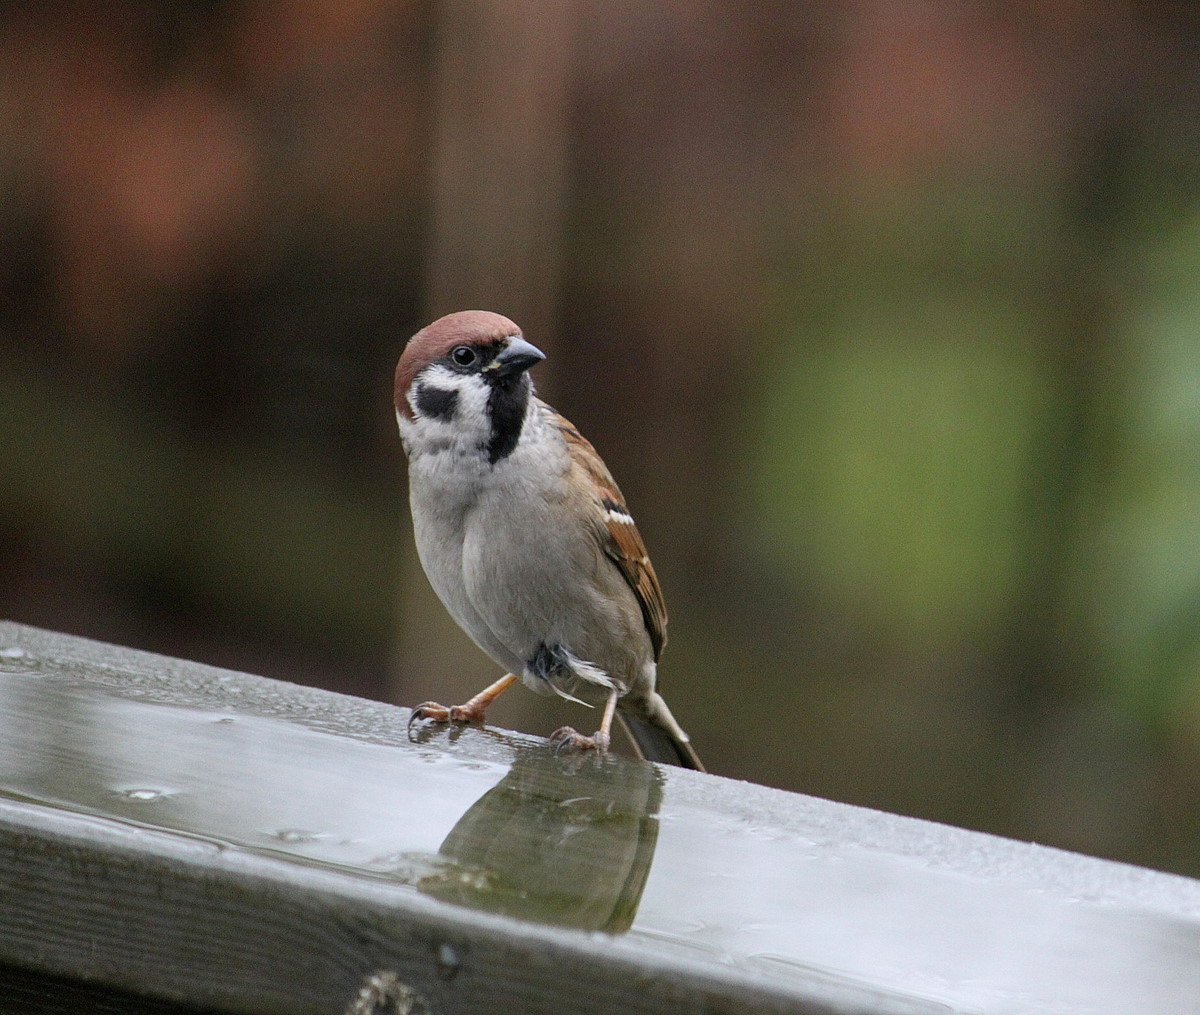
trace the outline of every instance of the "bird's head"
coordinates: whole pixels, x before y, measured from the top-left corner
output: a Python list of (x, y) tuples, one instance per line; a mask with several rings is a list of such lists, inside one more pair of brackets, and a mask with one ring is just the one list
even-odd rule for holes
[(473, 442), (486, 452), (492, 464), (506, 456), (516, 444), (534, 390), (527, 371), (546, 356), (525, 339), (516, 324), (501, 315), (484, 311), (461, 311), (441, 318), (416, 333), (408, 342), (395, 370), (395, 407), (402, 436), (409, 451), (420, 442)]

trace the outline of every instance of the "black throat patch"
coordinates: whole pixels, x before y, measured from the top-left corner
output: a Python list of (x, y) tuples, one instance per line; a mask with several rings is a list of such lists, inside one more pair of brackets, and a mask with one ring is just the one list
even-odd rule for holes
[(488, 398), (487, 410), (491, 419), (491, 436), (487, 446), (489, 464), (493, 465), (509, 455), (516, 447), (524, 422), (532, 391), (532, 381), (523, 371), (516, 376), (494, 378), (491, 382), (492, 388)]

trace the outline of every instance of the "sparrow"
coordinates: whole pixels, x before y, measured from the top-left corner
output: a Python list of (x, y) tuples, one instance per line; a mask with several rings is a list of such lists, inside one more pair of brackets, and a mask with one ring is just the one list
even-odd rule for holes
[(418, 555), (430, 583), (452, 617), (482, 651), (506, 671), (504, 676), (462, 705), (451, 707), (428, 701), (414, 709), (408, 722), (482, 723), (487, 706), (518, 680), (535, 691), (602, 708), (598, 731), (588, 737), (567, 726), (551, 735), (561, 750), (608, 751), (614, 715), (618, 716), (641, 758), (703, 771), (699, 757), (657, 690), (657, 664), (666, 641), (667, 616), (661, 588), (638, 529), (611, 474), (594, 448), (569, 421), (536, 396), (528, 370), (546, 358), (510, 319), (487, 311), (464, 311), (442, 317), (415, 334), (406, 345), (395, 371), (395, 409), (401, 440), (408, 459), (411, 516)]

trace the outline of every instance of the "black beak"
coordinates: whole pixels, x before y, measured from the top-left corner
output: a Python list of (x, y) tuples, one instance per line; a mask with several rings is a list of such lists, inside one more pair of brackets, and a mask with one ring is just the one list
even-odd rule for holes
[(527, 370), (546, 358), (544, 353), (526, 340), (519, 336), (512, 339), (504, 350), (499, 353), (490, 365), (485, 368), (485, 372), (492, 373), (502, 377), (516, 375)]

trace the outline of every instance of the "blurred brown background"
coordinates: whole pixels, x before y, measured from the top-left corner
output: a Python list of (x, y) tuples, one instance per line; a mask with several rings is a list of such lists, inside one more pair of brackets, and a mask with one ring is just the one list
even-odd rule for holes
[[(0, 615), (43, 626), (403, 703), (468, 694), (498, 674), (447, 622), (413, 563), (390, 387), (395, 358), (412, 331), (443, 311), (480, 305), (512, 316), (551, 353), (540, 386), (599, 446), (626, 491), (665, 585), (673, 622), (662, 674), (667, 696), (715, 772), (1200, 875), (1200, 103), (1200, 20), (1188, 4), (1011, 0), (991, 3), (573, 3), (505, 0), (442, 6), (410, 0), (0, 4)], [(587, 716), (515, 690), (491, 719), (540, 733)]]

